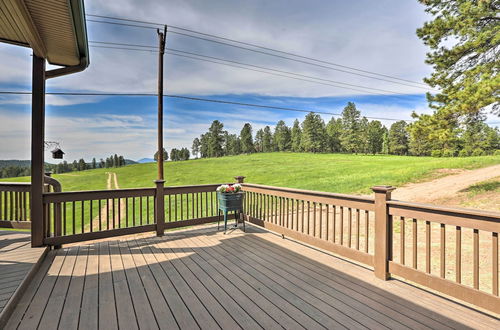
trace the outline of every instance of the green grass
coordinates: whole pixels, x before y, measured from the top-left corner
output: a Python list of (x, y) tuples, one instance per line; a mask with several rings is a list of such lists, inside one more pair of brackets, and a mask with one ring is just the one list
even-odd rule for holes
[(469, 194), (474, 196), (478, 194), (489, 192), (500, 192), (500, 178), (496, 178), (489, 180), (477, 183), (477, 184), (472, 185), (462, 191), (469, 193)]
[[(180, 162), (166, 162), (165, 167), (166, 185), (173, 186), (228, 182), (233, 182), (236, 175), (246, 175), (246, 182), (295, 188), (344, 193), (369, 193), (372, 185), (389, 185), (400, 186), (406, 183), (419, 181), (432, 177), (436, 170), (448, 168), (464, 168), (469, 169), (500, 164), (500, 156), (488, 156), (457, 158), (445, 158), (375, 155), (317, 154), (303, 153), (265, 153), (217, 158), (192, 160)], [(120, 188), (153, 187), (153, 182), (156, 177), (156, 163), (137, 164), (115, 169), (100, 169), (54, 175), (61, 183), (64, 191), (106, 189), (106, 172), (111, 171), (117, 174)], [(29, 178), (1, 179), (7, 181), (29, 181)]]

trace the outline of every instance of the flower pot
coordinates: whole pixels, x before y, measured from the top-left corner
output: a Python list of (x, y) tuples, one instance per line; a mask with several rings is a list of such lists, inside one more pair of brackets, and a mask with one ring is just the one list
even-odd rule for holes
[(219, 209), (227, 211), (243, 210), (243, 204), (244, 194), (243, 192), (233, 193), (225, 193), (217, 192), (217, 197), (219, 205)]

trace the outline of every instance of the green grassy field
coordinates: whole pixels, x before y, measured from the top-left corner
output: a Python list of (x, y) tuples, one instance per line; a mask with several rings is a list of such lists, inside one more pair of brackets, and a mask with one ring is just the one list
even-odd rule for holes
[[(228, 182), (232, 182), (235, 175), (246, 175), (245, 182), (305, 189), (342, 193), (368, 193), (372, 185), (393, 185), (397, 187), (409, 182), (416, 182), (435, 176), (438, 169), (455, 168), (477, 168), (500, 163), (500, 156), (489, 156), (458, 158), (443, 158), (377, 155), (315, 154), (305, 153), (266, 153), (217, 158), (192, 160), (180, 162), (166, 162), (165, 169), (166, 185), (173, 186)], [(116, 172), (120, 188), (152, 187), (156, 174), (156, 163), (130, 165), (120, 168), (91, 170), (54, 175), (61, 183), (64, 191), (106, 189), (107, 172)], [(1, 179), (5, 181), (29, 181), (25, 178)]]

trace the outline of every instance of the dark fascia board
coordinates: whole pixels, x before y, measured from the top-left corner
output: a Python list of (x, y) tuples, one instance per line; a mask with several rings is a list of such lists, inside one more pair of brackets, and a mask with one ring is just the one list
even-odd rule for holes
[(52, 70), (46, 72), (46, 77), (47, 79), (61, 76), (82, 71), (86, 69), (90, 65), (88, 43), (85, 13), (84, 4), (83, 0), (69, 0), (70, 12), (73, 22), (74, 31), (76, 38), (77, 46), (80, 58), (80, 64), (73, 66), (68, 66)]

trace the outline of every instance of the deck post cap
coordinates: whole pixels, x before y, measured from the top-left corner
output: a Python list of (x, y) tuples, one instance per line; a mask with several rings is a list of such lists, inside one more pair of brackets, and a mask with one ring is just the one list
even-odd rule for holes
[(390, 192), (396, 189), (396, 187), (388, 185), (380, 185), (378, 186), (374, 186), (370, 189), (376, 193), (385, 193)]
[(154, 183), (157, 184), (161, 184), (165, 183), (165, 180), (164, 180), (158, 179), (160, 180), (155, 180)]

